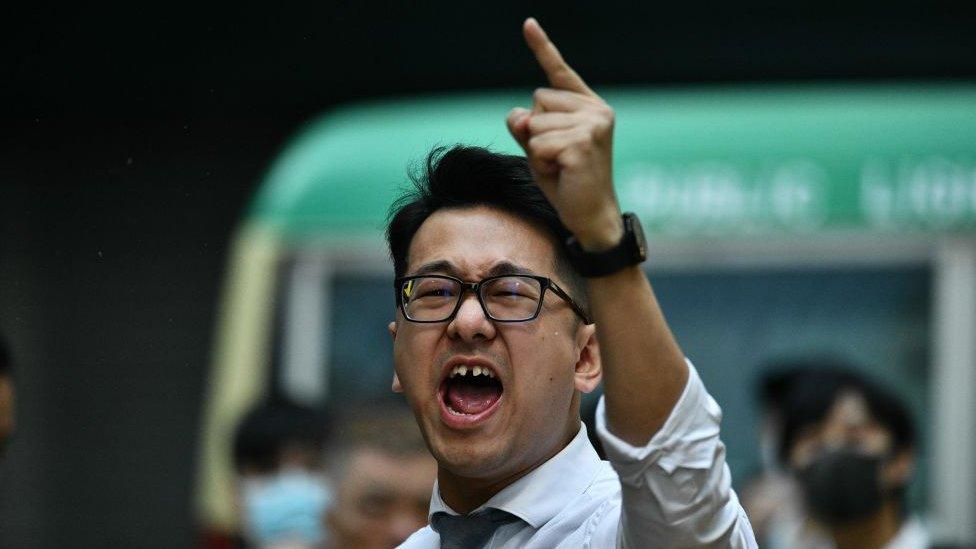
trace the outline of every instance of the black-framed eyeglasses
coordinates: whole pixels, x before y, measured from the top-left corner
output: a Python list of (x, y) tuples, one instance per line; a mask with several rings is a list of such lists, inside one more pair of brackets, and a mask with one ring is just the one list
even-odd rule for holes
[(544, 276), (526, 275), (503, 275), (489, 277), (473, 284), (447, 275), (417, 275), (397, 278), (394, 282), (398, 305), (406, 319), (413, 322), (428, 323), (443, 322), (452, 319), (459, 309), (465, 294), (469, 291), (475, 293), (484, 312), (489, 319), (499, 322), (524, 322), (536, 319), (541, 310), (546, 290), (550, 290), (569, 304), (573, 311), (587, 324), (593, 323), (582, 307), (552, 280)]

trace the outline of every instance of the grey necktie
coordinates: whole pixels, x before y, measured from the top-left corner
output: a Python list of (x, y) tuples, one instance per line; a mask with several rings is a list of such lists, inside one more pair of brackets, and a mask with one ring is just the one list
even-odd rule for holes
[(441, 541), (441, 549), (477, 549), (483, 547), (490, 539), (495, 530), (501, 526), (519, 520), (515, 515), (498, 509), (488, 509), (469, 515), (451, 515), (445, 512), (436, 512), (431, 519), (431, 527), (439, 533)]

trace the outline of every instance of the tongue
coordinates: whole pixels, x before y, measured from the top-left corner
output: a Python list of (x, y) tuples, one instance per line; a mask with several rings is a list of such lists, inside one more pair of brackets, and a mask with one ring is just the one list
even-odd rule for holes
[(467, 414), (477, 414), (486, 410), (499, 398), (501, 391), (499, 386), (494, 384), (488, 385), (479, 385), (468, 383), (452, 383), (447, 387), (446, 396), (447, 402), (453, 410)]

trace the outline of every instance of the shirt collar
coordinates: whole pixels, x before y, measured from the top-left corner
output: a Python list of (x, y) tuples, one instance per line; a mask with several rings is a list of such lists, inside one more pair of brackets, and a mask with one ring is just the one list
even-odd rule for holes
[[(600, 470), (601, 460), (588, 440), (586, 427), (581, 423), (577, 434), (565, 448), (541, 465), (502, 490), (472, 512), (488, 508), (500, 509), (509, 512), (523, 520), (534, 528), (540, 527), (558, 514), (567, 505), (590, 486)], [(428, 518), (438, 511), (458, 515), (440, 497), (438, 484), (435, 480)]]

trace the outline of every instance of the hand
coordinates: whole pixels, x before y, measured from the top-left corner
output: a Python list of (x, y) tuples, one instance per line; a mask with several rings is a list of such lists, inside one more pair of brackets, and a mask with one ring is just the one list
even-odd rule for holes
[(551, 87), (535, 90), (532, 111), (517, 107), (508, 115), (507, 122), (510, 132), (526, 153), (534, 178), (567, 227), (577, 238), (585, 249), (596, 251), (617, 245), (623, 234), (622, 221), (612, 183), (612, 140), (614, 112), (580, 77), (566, 62), (535, 19), (529, 17), (523, 25), (524, 38), (546, 75)]

